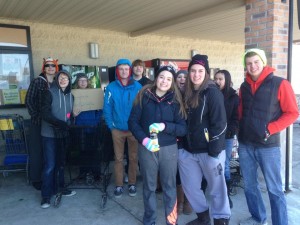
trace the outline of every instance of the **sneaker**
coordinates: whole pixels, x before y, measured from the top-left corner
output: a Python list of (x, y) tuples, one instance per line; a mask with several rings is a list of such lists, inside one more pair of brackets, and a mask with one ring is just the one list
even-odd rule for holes
[(137, 190), (136, 191), (136, 186), (134, 185), (129, 185), (129, 190), (128, 188), (129, 194), (129, 196), (133, 197), (136, 196)]
[(74, 190), (66, 189), (62, 191), (62, 195), (65, 196), (69, 197), (75, 195), (76, 193)]
[(128, 183), (128, 176), (125, 172), (124, 179), (124, 183)]
[(114, 194), (116, 198), (120, 198), (122, 196), (123, 192), (123, 187), (121, 186), (116, 186), (115, 191), (114, 189)]
[(41, 208), (45, 209), (50, 207), (50, 198), (43, 198), (41, 202)]
[(249, 217), (251, 218), (248, 218), (244, 220), (243, 220), (238, 224), (243, 225), (268, 225), (268, 223), (266, 222), (261, 223), (256, 221), (257, 220), (253, 219), (253, 217)]

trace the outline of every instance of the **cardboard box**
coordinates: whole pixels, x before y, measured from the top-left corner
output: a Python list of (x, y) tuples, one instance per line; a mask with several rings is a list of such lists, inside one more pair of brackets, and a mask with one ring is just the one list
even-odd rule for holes
[(73, 88), (72, 93), (74, 96), (74, 111), (85, 111), (102, 109), (103, 107), (104, 97), (104, 93), (102, 89), (98, 88), (96, 89), (74, 89)]

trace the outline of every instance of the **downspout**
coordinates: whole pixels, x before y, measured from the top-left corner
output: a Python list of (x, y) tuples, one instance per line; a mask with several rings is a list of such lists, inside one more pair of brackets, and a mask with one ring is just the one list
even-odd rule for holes
[[(287, 79), (291, 84), (292, 61), (292, 57), (293, 39), (293, 8), (294, 10), (293, 4), (293, 0), (289, 0), (289, 21), (288, 40), (288, 53), (287, 72)], [(290, 164), (291, 146), (292, 139), (291, 130), (291, 126), (288, 126), (286, 130), (286, 156), (285, 175), (285, 192), (288, 193), (291, 191), (290, 188)]]

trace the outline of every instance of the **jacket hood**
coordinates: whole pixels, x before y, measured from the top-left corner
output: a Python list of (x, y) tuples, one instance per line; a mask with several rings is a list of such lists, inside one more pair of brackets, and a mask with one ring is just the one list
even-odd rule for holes
[[(71, 75), (66, 70), (62, 70), (58, 72), (55, 77), (55, 83), (60, 90), (65, 94), (69, 94), (71, 91), (71, 82), (72, 84)], [(66, 87), (64, 91), (61, 88), (59, 84), (59, 78), (61, 74), (64, 74), (68, 76), (69, 82), (68, 86)]]
[(168, 91), (165, 95), (160, 98), (155, 94), (155, 90), (152, 90), (149, 88), (145, 90), (145, 97), (146, 95), (148, 99), (151, 99), (156, 102), (161, 102), (165, 101), (172, 102), (174, 99), (174, 92), (172, 91)]
[(219, 89), (219, 88), (215, 82), (210, 79), (209, 79), (205, 85), (204, 88), (204, 90), (208, 88), (214, 88)]
[(44, 80), (48, 83), (48, 81), (46, 75), (43, 73), (41, 73), (41, 75), (40, 73), (38, 77), (42, 78)]
[(132, 65), (129, 59), (119, 59), (116, 64), (116, 68), (117, 67), (122, 64), (126, 64), (130, 66), (131, 68), (132, 66)]
[(256, 81), (253, 81), (250, 74), (248, 72), (246, 75), (246, 82), (250, 84), (252, 93), (254, 94), (259, 87), (266, 78), (268, 76), (275, 71), (275, 69), (271, 67), (267, 66), (266, 65), (262, 71), (261, 75), (259, 77)]
[[(132, 78), (132, 65), (129, 59), (119, 59), (116, 64), (115, 75), (115, 79), (119, 81), (120, 82), (122, 86), (126, 86), (130, 83), (129, 82)], [(120, 65), (128, 65), (130, 67), (129, 76), (127, 80), (127, 85), (123, 85), (120, 78), (118, 71), (118, 66)]]

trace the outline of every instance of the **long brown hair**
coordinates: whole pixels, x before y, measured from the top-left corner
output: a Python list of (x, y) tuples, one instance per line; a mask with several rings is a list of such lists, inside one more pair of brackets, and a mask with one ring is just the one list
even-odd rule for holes
[[(173, 100), (179, 103), (180, 106), (179, 111), (180, 115), (186, 119), (187, 118), (187, 114), (185, 109), (182, 97), (182, 95), (176, 84), (176, 82), (174, 76), (172, 78), (172, 83), (169, 91), (173, 91), (174, 92), (174, 96)], [(157, 89), (156, 83), (159, 76), (156, 76), (156, 77), (152, 83), (144, 86), (139, 92), (136, 98), (135, 97), (134, 105), (140, 104), (141, 109), (142, 107), (142, 102), (143, 96), (146, 90), (150, 89), (152, 93), (155, 93), (156, 87)]]
[(198, 107), (199, 103), (199, 93), (201, 92), (208, 86), (210, 79), (208, 72), (205, 69), (205, 77), (199, 89), (197, 90), (194, 89), (194, 85), (190, 77), (190, 69), (187, 78), (186, 86), (184, 96), (184, 104), (186, 108), (190, 108), (188, 107), (194, 108)]

